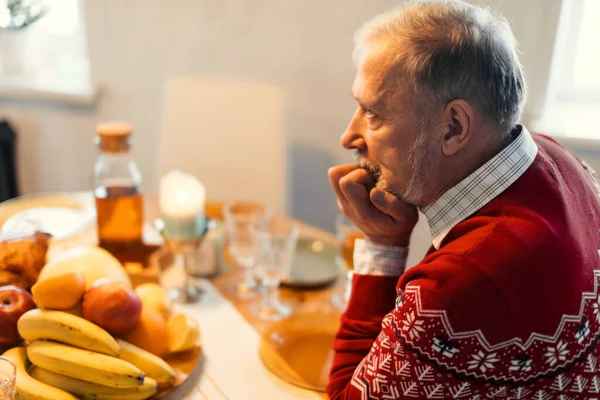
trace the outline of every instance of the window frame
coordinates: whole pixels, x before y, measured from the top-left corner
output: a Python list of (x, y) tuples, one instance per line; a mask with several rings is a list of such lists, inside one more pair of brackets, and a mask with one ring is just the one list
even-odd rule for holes
[[(72, 4), (76, 9), (73, 15), (77, 22), (75, 30), (66, 32), (50, 32), (45, 29), (40, 29), (39, 24), (49, 17), (50, 13), (23, 30), (17, 31), (9, 38), (22, 48), (14, 55), (20, 59), (17, 63), (22, 63), (24, 70), (16, 74), (6, 74), (0, 71), (0, 97), (5, 98), (10, 95), (14, 95), (15, 89), (27, 96), (33, 92), (41, 94), (45, 93), (73, 95), (80, 94), (87, 96), (95, 91), (93, 82), (87, 36), (85, 6), (85, 0), (73, 0)], [(55, 3), (61, 5), (62, 0), (55, 0), (49, 4), (50, 8)], [(61, 22), (59, 17), (53, 24)]]

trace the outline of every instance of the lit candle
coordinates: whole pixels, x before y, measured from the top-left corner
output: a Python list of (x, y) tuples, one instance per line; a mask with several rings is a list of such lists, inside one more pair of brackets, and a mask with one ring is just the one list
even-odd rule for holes
[(189, 240), (197, 238), (204, 234), (206, 223), (204, 211), (206, 192), (204, 186), (194, 176), (175, 170), (166, 174), (161, 180), (159, 202), (164, 224), (164, 236), (171, 239), (182, 240)]

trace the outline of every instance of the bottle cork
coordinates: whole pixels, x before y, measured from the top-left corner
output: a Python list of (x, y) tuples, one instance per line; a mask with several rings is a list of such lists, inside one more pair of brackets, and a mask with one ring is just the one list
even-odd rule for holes
[(133, 129), (131, 124), (124, 122), (105, 122), (97, 125), (96, 128), (97, 135), (96, 142), (103, 153), (123, 153), (129, 151), (132, 131)]

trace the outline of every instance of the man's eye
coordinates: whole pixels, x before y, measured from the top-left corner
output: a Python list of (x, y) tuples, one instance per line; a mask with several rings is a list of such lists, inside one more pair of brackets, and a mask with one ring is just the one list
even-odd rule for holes
[(365, 111), (365, 115), (366, 115), (368, 120), (372, 122), (380, 120), (379, 119), (379, 115), (374, 112), (370, 109), (367, 108)]

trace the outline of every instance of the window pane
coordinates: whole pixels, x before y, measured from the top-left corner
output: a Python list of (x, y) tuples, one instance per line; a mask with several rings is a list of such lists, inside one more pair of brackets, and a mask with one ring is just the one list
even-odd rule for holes
[(43, 3), (45, 4), (48, 10), (46, 15), (34, 24), (32, 26), (32, 30), (42, 33), (54, 35), (73, 35), (78, 33), (79, 29), (79, 17), (78, 0), (45, 0)]
[(583, 3), (583, 15), (576, 42), (576, 46), (575, 57), (573, 67), (573, 81), (576, 86), (583, 88), (600, 88), (600, 73), (598, 73), (600, 64), (600, 0), (581, 0)]

